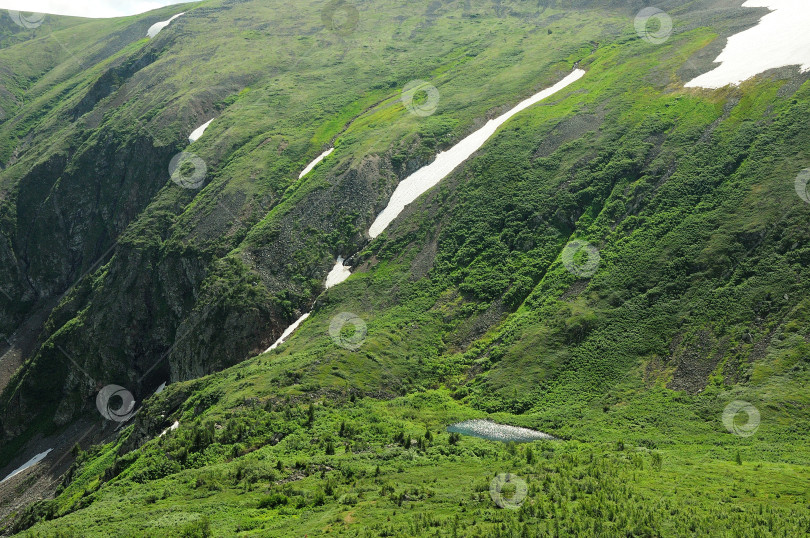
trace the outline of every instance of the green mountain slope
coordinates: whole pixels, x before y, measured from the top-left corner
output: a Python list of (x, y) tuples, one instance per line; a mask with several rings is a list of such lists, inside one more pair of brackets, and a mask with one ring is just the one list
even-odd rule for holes
[[(598, 12), (571, 12), (573, 32), (532, 42), (525, 32), (538, 32), (534, 7), (493, 24), (493, 34), (470, 32), (464, 21), (479, 25), (486, 7), (451, 6), (424, 19), (411, 8), (387, 4), (387, 39), (359, 28), (348, 36), (323, 29), (321, 4), (280, 19), (270, 30), (265, 20), (276, 20), (274, 7), (246, 4), (193, 8), (153, 41), (140, 41), (92, 71), (82, 71), (78, 89), (68, 99), (69, 116), (43, 125), (39, 139), (61, 128), (72, 147), (56, 146), (51, 157), (32, 155), (33, 169), (17, 182), (16, 206), (7, 209), (12, 222), (27, 222), (10, 246), (9, 295), (15, 309), (29, 307), (8, 322), (8, 334), (33, 309), (69, 290), (42, 333), (48, 339), (5, 392), (4, 401), (21, 398), (13, 413), (3, 413), (4, 432), (14, 436), (40, 412), (61, 425), (91, 406), (96, 384), (75, 369), (76, 363), (98, 383), (118, 382), (143, 397), (167, 379), (188, 379), (240, 361), (266, 348), (299, 313), (309, 308), (337, 254), (353, 254), (365, 243), (363, 234), (374, 215), (382, 209), (397, 180), (464, 135), (491, 110), (549, 83), (592, 47), (589, 43), (608, 30), (618, 32), (619, 23)], [(429, 78), (444, 90), (443, 114), (422, 122), (397, 105), (401, 88), (416, 77)], [(206, 185), (200, 192), (165, 183), (168, 163), (183, 148), (197, 154), (207, 165)], [(333, 139), (339, 147), (331, 173), (316, 172), (299, 182), (297, 173)], [(212, 116), (218, 117), (203, 139), (186, 149), (185, 135)], [(233, 338), (212, 342), (208, 336), (227, 328)], [(20, 161), (5, 172), (28, 170), (32, 163)], [(245, 26), (241, 42), (230, 38), (240, 25)], [(483, 91), (475, 82), (491, 76)], [(226, 312), (215, 311), (226, 300)], [(101, 265), (99, 273), (82, 276)], [(515, 47), (525, 40), (526, 52)], [(256, 51), (245, 59), (245, 48)]]
[[(642, 6), (616, 2), (420, 2), (403, 5), (377, 0), (340, 12), (347, 4), (306, 3), (291, 14), (267, 2), (201, 2), (153, 39), (110, 45), (112, 35), (133, 35), (161, 16), (76, 24), (89, 66), (72, 71), (69, 62), (32, 66), (25, 102), (1, 126), (9, 149), (2, 174), (4, 253), (3, 328), (11, 334), (41, 309), (50, 311), (31, 353), (4, 390), (0, 404), (6, 461), (39, 434), (63, 434), (76, 419), (95, 420), (97, 445), (76, 446), (73, 463), (48, 500), (6, 514), (6, 530), (33, 536), (282, 536), (334, 534), (352, 536), (799, 536), (810, 531), (808, 424), (808, 312), (803, 292), (810, 206), (797, 194), (795, 179), (810, 163), (810, 76), (790, 67), (718, 92), (684, 89), (683, 83), (707, 69), (726, 36), (754, 23), (762, 13), (725, 1), (673, 2), (660, 6), (675, 18), (675, 33), (662, 45), (639, 38), (632, 19)], [(399, 181), (506, 108), (564, 77), (575, 64), (587, 72), (581, 80), (509, 121), (476, 155), (404, 211), (384, 234), (369, 243), (366, 232)], [(559, 439), (516, 445), (447, 434), (446, 425), (476, 417), (550, 432)], [(94, 402), (101, 385), (122, 384), (144, 403), (118, 435), (102, 430)], [(167, 163), (182, 149), (200, 156), (209, 169), (202, 189), (185, 189), (168, 180)], [(429, 80), (442, 96), (435, 115), (410, 115), (399, 101), (401, 89), (413, 79)], [(350, 258), (355, 272), (345, 283), (323, 292), (323, 280), (338, 255)], [(510, 483), (500, 508), (489, 491), (499, 472), (526, 482), (525, 496)], [(29, 38), (0, 52), (53, 59), (45, 44)], [(313, 312), (284, 345), (262, 353), (298, 315)], [(751, 402), (755, 425), (725, 411), (735, 401)], [(333, 143), (336, 151), (300, 181), (300, 169)], [(587, 241), (600, 255), (586, 259), (565, 246)], [(187, 148), (186, 135), (215, 116), (205, 136)], [(173, 381), (161, 394), (148, 397), (166, 379)]]

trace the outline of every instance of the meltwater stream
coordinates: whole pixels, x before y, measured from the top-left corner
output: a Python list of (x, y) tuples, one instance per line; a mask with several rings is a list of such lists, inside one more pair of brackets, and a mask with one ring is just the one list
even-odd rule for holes
[[(377, 217), (369, 229), (369, 236), (373, 239), (385, 230), (406, 207), (448, 175), (482, 147), (486, 141), (494, 135), (498, 128), (513, 116), (561, 90), (583, 77), (586, 72), (581, 69), (577, 69), (556, 84), (523, 101), (504, 114), (488, 122), (481, 128), (462, 140), (446, 152), (440, 152), (432, 163), (418, 170), (400, 182), (391, 197), (387, 206)], [(327, 277), (325, 284), (327, 289), (345, 281), (351, 274), (351, 269), (343, 265), (343, 258), (339, 256), (334, 267)], [(282, 335), (266, 352), (273, 350), (286, 340), (311, 313), (306, 313), (285, 331)], [(299, 179), (303, 177), (335, 149), (332, 148), (318, 157), (300, 173)]]

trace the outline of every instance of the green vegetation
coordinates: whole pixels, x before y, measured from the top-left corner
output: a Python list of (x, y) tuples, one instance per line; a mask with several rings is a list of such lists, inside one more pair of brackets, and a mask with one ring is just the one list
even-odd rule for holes
[[(236, 77), (229, 88), (208, 101), (223, 113), (191, 150), (207, 159), (213, 178), (198, 194), (164, 185), (126, 228), (113, 259), (74, 289), (48, 321), (49, 340), (3, 395), (4, 427), (24, 420), (7, 404), (31, 393), (65, 415), (88, 389), (62, 384), (69, 367), (53, 347), (75, 350), (96, 377), (132, 379), (164, 352), (169, 364), (159, 372), (179, 380), (145, 401), (133, 423), (109, 443), (80, 449), (54, 496), (9, 516), (2, 523), (25, 536), (769, 536), (800, 536), (810, 533), (810, 304), (802, 283), (810, 278), (810, 207), (795, 192), (794, 177), (810, 165), (810, 76), (791, 71), (715, 92), (683, 89), (683, 69), (738, 21), (730, 15), (708, 24), (685, 5), (671, 11), (687, 28), (660, 45), (647, 44), (632, 32), (632, 16), (599, 2), (574, 2), (575, 10), (553, 4), (538, 15), (524, 2), (446, 6), (407, 11), (382, 0), (363, 14), (378, 30), (325, 41), (299, 30), (272, 41), (261, 22), (278, 16), (258, 1), (218, 8), (221, 19), (203, 40), (235, 39), (210, 66)], [(581, 81), (512, 119), (474, 157), (407, 209), (385, 234), (367, 244), (362, 234), (399, 177), (461, 138), (485, 117), (558, 79), (576, 63), (588, 72)], [(559, 440), (514, 445), (449, 434), (446, 425), (477, 417), (549, 432)], [(441, 108), (427, 119), (408, 115), (396, 101), (398, 88), (415, 77), (429, 80), (442, 92)], [(592, 277), (580, 278), (566, 268), (561, 253), (573, 239), (598, 247), (601, 260)], [(330, 337), (330, 322), (343, 312), (358, 315), (369, 328), (359, 350), (344, 349)], [(322, 294), (322, 281), (335, 256), (357, 253), (351, 279)], [(752, 403), (761, 421), (749, 437), (728, 431), (746, 426), (745, 414), (726, 420), (724, 410), (735, 399)], [(295, 69), (248, 66), (238, 53), (269, 41), (265, 62), (298, 60)], [(285, 344), (268, 354), (260, 350), (314, 301), (313, 314)], [(503, 472), (527, 482), (526, 498), (512, 481), (500, 493), (517, 508), (500, 508), (490, 495), (491, 480)], [(187, 29), (166, 55), (205, 50), (191, 16)], [(306, 4), (277, 28), (319, 24), (318, 6)], [(336, 136), (336, 152), (300, 182), (297, 172)], [(166, 108), (157, 107), (155, 127), (178, 136)], [(133, 136), (115, 108), (108, 120), (123, 141)], [(132, 343), (114, 346), (114, 327), (130, 327)], [(201, 76), (190, 65), (172, 64), (184, 76)], [(191, 100), (176, 78), (178, 98)]]
[[(139, 452), (123, 454), (118, 442), (81, 457), (70, 474), (74, 477), (55, 500), (38, 505), (25, 517), (59, 517), (27, 532), (26, 536), (173, 535), (208, 520), (211, 536), (365, 535), (369, 536), (608, 535), (721, 535), (733, 528), (741, 535), (803, 535), (810, 524), (806, 484), (810, 478), (806, 464), (736, 461), (731, 446), (715, 447), (716, 453), (707, 458), (707, 446), (690, 446), (677, 437), (659, 448), (604, 441), (546, 441), (520, 445), (496, 443), (464, 436), (455, 442), (444, 431), (445, 421), (472, 414), (445, 391), (429, 391), (384, 402), (373, 398), (325, 399), (315, 406), (315, 421), (309, 425), (307, 407), (293, 401), (245, 401), (235, 409), (218, 403), (194, 418), (195, 397), (180, 414), (180, 428), (150, 442)], [(528, 483), (528, 494), (516, 510), (497, 508), (488, 491), (495, 474), (509, 472)], [(754, 457), (762, 443), (747, 443), (744, 449)], [(235, 375), (220, 376), (219, 386), (233, 385)], [(724, 435), (714, 430), (714, 439), (733, 446)], [(148, 411), (157, 412), (161, 404), (152, 400)]]

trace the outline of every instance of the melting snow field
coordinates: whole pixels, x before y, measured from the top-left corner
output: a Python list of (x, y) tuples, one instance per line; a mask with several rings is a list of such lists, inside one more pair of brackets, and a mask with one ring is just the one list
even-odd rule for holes
[(311, 171), (326, 157), (334, 151), (334, 147), (325, 152), (320, 155), (314, 160), (300, 173), (299, 178), (300, 179), (302, 178)]
[(194, 142), (198, 140), (204, 133), (209, 126), (209, 125), (215, 120), (211, 119), (196, 129), (190, 134), (188, 138), (190, 142)]
[(276, 348), (284, 342), (300, 325), (300, 324), (310, 316), (309, 312), (303, 315), (285, 330), (279, 339), (270, 347), (265, 351), (265, 353), (270, 351)]
[(758, 74), (774, 68), (795, 65), (799, 65), (803, 71), (810, 70), (810, 33), (807, 28), (810, 21), (810, 0), (748, 0), (742, 6), (747, 7), (766, 7), (772, 10), (770, 14), (765, 15), (757, 26), (730, 37), (725, 48), (715, 61), (722, 65), (709, 72), (699, 76), (686, 84), (687, 87), (720, 88), (730, 84), (736, 85)]
[(182, 12), (172, 17), (168, 20), (156, 23), (149, 28), (147, 34), (148, 38), (153, 38), (159, 34), (159, 32), (169, 25), (173, 21), (186, 13)]
[(160, 434), (159, 433), (159, 437), (161, 437), (167, 433), (167, 432), (176, 430), (179, 426), (179, 421), (175, 421), (171, 426), (166, 429)]
[[(580, 79), (585, 74), (584, 70), (576, 69), (561, 81), (526, 100), (498, 118), (491, 120), (483, 127), (461, 141), (446, 152), (438, 154), (434, 162), (422, 168), (401, 182), (393, 193), (388, 205), (371, 226), (369, 233), (372, 238), (378, 236), (401, 212), (405, 206), (435, 185), (472, 155), (476, 151), (511, 117)], [(326, 278), (325, 288), (329, 289), (345, 281), (351, 274), (351, 269), (343, 265), (344, 259), (339, 256), (335, 265)], [(278, 347), (311, 315), (307, 312), (283, 332), (281, 336), (265, 353)], [(299, 179), (303, 177), (335, 149), (332, 148), (319, 156), (300, 173)], [(544, 438), (552, 438), (537, 431)]]
[(548, 434), (527, 428), (513, 426), (500, 424), (487, 420), (475, 419), (454, 424), (448, 427), (447, 431), (473, 436), (495, 441), (510, 442), (527, 442), (537, 440), (551, 440), (556, 438)]
[(438, 154), (434, 162), (420, 169), (405, 179), (398, 185), (387, 206), (370, 227), (369, 234), (371, 238), (377, 237), (407, 206), (449, 174), (466, 160), (486, 142), (496, 131), (499, 127), (516, 114), (550, 96), (578, 80), (585, 74), (585, 70), (577, 69), (556, 84), (525, 100), (509, 111), (497, 118), (490, 121), (480, 129), (464, 139), (447, 151)]
[(351, 276), (351, 268), (343, 265), (344, 261), (343, 257), (338, 257), (335, 265), (327, 276), (325, 284), (325, 288), (328, 289), (341, 283)]
[(37, 455), (32, 458), (27, 462), (4, 478), (0, 483), (4, 482), (31, 467), (35, 465), (44, 459), (53, 449), (48, 449), (48, 450)]

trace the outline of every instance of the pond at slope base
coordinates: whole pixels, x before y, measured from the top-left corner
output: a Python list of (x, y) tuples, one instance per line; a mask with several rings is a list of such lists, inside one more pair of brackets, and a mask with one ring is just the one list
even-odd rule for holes
[(496, 423), (488, 420), (478, 419), (473, 419), (453, 424), (447, 427), (448, 432), (477, 437), (494, 441), (507, 442), (529, 442), (539, 440), (555, 440), (556, 438), (546, 433), (526, 428)]

